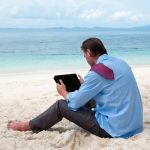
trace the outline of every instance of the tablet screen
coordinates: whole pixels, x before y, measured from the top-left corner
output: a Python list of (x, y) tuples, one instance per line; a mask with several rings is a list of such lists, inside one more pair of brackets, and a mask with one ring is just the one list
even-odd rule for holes
[(76, 74), (66, 74), (62, 75), (58, 75), (54, 76), (54, 79), (56, 83), (59, 83), (60, 78), (61, 79), (65, 85), (66, 86), (66, 90), (69, 92), (74, 92), (72, 91), (78, 90), (81, 85), (78, 78)]

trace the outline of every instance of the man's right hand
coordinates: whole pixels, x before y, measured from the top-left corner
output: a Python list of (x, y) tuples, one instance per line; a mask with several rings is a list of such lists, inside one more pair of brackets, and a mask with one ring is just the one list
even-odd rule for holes
[(57, 91), (60, 95), (64, 97), (64, 99), (67, 99), (68, 92), (66, 91), (66, 87), (62, 80), (58, 80), (60, 81), (60, 85), (58, 82), (56, 85)]

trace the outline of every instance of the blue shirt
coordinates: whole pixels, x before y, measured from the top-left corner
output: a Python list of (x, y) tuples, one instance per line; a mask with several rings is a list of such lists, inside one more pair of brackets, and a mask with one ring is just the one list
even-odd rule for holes
[(135, 134), (140, 133), (143, 129), (143, 111), (141, 98), (138, 87), (131, 69), (126, 62), (117, 58), (111, 57), (105, 54), (98, 57), (97, 64), (102, 63), (106, 66), (113, 70), (115, 79), (113, 80), (107, 80), (102, 77), (94, 71), (89, 71), (85, 77), (84, 82), (81, 86), (78, 91), (68, 93), (67, 98), (69, 108), (74, 111), (83, 106), (91, 99), (93, 99), (96, 101), (95, 116), (101, 128), (102, 128), (107, 132), (113, 137), (120, 137), (127, 138)]

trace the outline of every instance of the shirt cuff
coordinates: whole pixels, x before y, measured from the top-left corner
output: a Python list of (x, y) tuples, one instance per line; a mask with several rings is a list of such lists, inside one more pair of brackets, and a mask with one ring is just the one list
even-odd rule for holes
[(69, 99), (70, 95), (71, 97), (71, 93), (68, 93), (67, 98), (67, 100), (68, 108), (73, 111), (77, 111), (79, 109), (77, 109), (70, 107), (69, 102), (70, 97)]
[(68, 104), (69, 102), (69, 97), (70, 93), (69, 92), (66, 98), (68, 99), (66, 99)]

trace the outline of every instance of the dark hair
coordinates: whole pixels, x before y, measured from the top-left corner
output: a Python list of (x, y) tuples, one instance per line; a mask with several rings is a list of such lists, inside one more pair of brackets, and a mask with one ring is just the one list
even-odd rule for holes
[(107, 51), (104, 46), (101, 40), (97, 38), (90, 38), (86, 40), (82, 43), (81, 49), (82, 49), (85, 53), (87, 50), (88, 49), (93, 53), (94, 57), (100, 55), (107, 54)]

